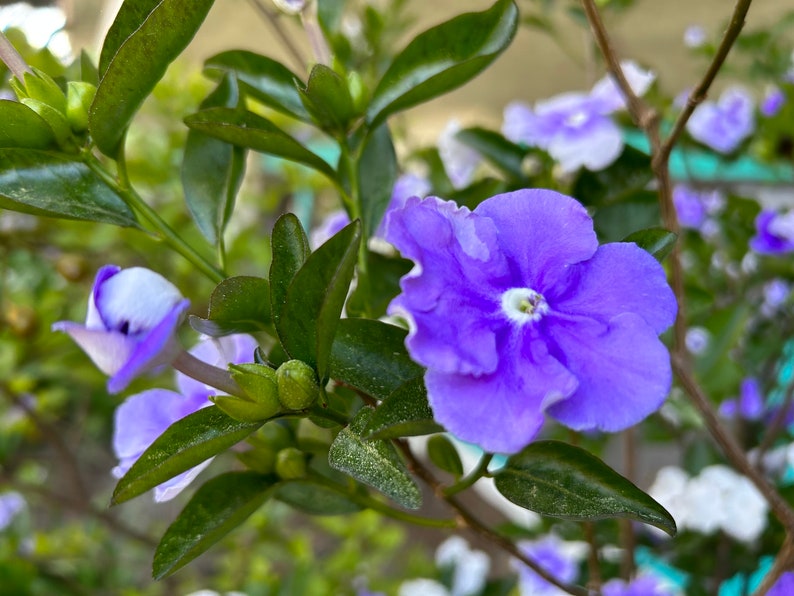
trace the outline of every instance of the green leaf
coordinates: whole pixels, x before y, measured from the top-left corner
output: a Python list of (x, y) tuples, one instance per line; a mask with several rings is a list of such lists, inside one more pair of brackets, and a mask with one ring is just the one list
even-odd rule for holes
[(295, 276), (305, 262), (310, 253), (308, 238), (298, 218), (293, 213), (286, 213), (279, 218), (273, 228), (271, 239), (272, 258), (269, 272), (271, 309), (272, 317), (279, 335), (282, 335), (281, 320), (281, 314), (286, 304), (287, 291)]
[(478, 127), (460, 130), (455, 136), (458, 140), (474, 149), (496, 167), (513, 179), (523, 180), (527, 177), (522, 169), (523, 161), (528, 151), (513, 143), (497, 132)]
[(656, 258), (660, 263), (669, 255), (673, 248), (677, 239), (677, 235), (662, 228), (649, 228), (632, 233), (621, 241), (624, 242), (633, 242)]
[(46, 149), (55, 145), (55, 136), (46, 121), (33, 110), (20, 102), (7, 100), (0, 100), (0, 143), (0, 148)]
[(383, 124), (372, 132), (363, 148), (358, 165), (359, 189), (362, 222), (364, 227), (365, 238), (371, 237), (377, 229), (389, 204), (398, 172), (397, 159), (388, 125)]
[(339, 134), (346, 133), (350, 124), (358, 115), (346, 81), (329, 67), (322, 64), (316, 64), (311, 71), (307, 86), (297, 88), (305, 108), (312, 116), (317, 124), (325, 130)]
[(341, 430), (330, 447), (328, 455), (331, 467), (346, 473), (358, 480), (378, 490), (406, 508), (416, 509), (422, 504), (420, 489), (408, 474), (403, 463), (391, 443), (379, 440), (369, 441), (363, 438), (364, 431), (373, 412), (371, 408), (365, 406), (358, 413), (349, 426)]
[(208, 59), (203, 66), (209, 71), (229, 72), (235, 75), (245, 93), (265, 105), (278, 111), (309, 123), (313, 120), (303, 105), (296, 84), (301, 79), (279, 62), (252, 52), (240, 50), (233, 50), (220, 53)]
[(638, 191), (616, 203), (607, 204), (596, 209), (593, 217), (595, 229), (601, 242), (613, 242), (618, 241), (639, 230), (659, 226), (660, 214), (657, 195), (654, 191)]
[(362, 510), (362, 506), (349, 499), (343, 492), (336, 490), (325, 484), (307, 478), (280, 483), (276, 493), (275, 498), (301, 511), (315, 515), (336, 515), (352, 513)]
[(613, 470), (597, 457), (582, 449), (557, 441), (539, 441), (531, 444), (521, 452), (509, 458), (506, 465), (495, 476), (495, 484), (498, 491), (509, 500), (518, 505), (541, 514), (565, 519), (592, 520), (611, 518), (628, 518), (658, 527), (672, 536), (676, 534), (676, 526), (673, 518), (662, 506), (628, 480)]
[(244, 439), (261, 426), (263, 422), (242, 422), (232, 419), (215, 406), (210, 406), (199, 410), (175, 422), (159, 437), (150, 446), (119, 481), (112, 496), (112, 504), (119, 504), (137, 496), (216, 455)]
[(201, 111), (186, 118), (185, 123), (189, 127), (221, 140), (241, 147), (245, 147), (306, 165), (325, 175), (332, 181), (337, 178), (334, 169), (325, 161), (267, 119), (249, 111), (218, 107)]
[(98, 148), (108, 156), (116, 157), (130, 123), (142, 103), (165, 73), (168, 66), (184, 49), (195, 35), (213, 4), (213, 0), (126, 0), (119, 12), (106, 42), (107, 50), (103, 48), (100, 69), (102, 75), (90, 113), (90, 133)]
[(413, 266), (411, 261), (397, 257), (387, 256), (368, 250), (366, 255), (367, 267), (366, 283), (358, 283), (347, 303), (347, 314), (351, 317), (360, 317), (377, 318), (386, 314), (388, 306), (393, 298), (400, 293), (399, 280), (410, 271)]
[(457, 450), (449, 438), (443, 435), (435, 435), (429, 439), (427, 446), (427, 450), (429, 458), (438, 468), (458, 477), (462, 476), (464, 472), (462, 462)]
[[(245, 172), (246, 150), (202, 133), (196, 130), (190, 130), (187, 135), (181, 172), (181, 176), (186, 202), (193, 218), (203, 235), (211, 244), (216, 245), (222, 240), (224, 230), (233, 211), (235, 200)], [(214, 107), (235, 107), (241, 101), (235, 78), (226, 75), (216, 89), (201, 104), (202, 109)]]
[(135, 215), (119, 196), (83, 163), (53, 153), (28, 149), (0, 149), (0, 208), (51, 217), (92, 221), (123, 226), (137, 226)]
[(190, 324), (195, 330), (213, 337), (218, 337), (238, 333), (250, 333), (270, 330), (271, 321), (269, 284), (266, 279), (250, 276), (239, 276), (225, 279), (215, 287), (211, 295), (207, 319), (194, 316), (189, 317)]
[(169, 576), (203, 553), (222, 538), (241, 524), (271, 496), (276, 482), (273, 476), (259, 474), (252, 472), (229, 472), (211, 479), (199, 488), (179, 515), (166, 531), (155, 552), (153, 564), (153, 577), (157, 580)]
[(397, 55), (376, 87), (367, 114), (368, 120), (373, 128), (382, 122), (390, 115), (421, 103), (463, 85), (485, 69), (511, 42), (516, 31), (518, 20), (518, 10), (512, 0), (498, 0), (490, 9), (479, 13), (469, 13), (458, 16), (419, 35), (403, 50)]
[(350, 318), (340, 320), (332, 347), (330, 359), (330, 369), (331, 377), (355, 388), (379, 400), (385, 399), (403, 384), (424, 374), (424, 369), (410, 359), (404, 344), (407, 332), (402, 328), (375, 320)]
[(285, 349), (291, 357), (305, 362), (315, 367), (322, 383), (327, 379), (330, 353), (335, 333), (356, 265), (361, 237), (361, 223), (357, 220), (344, 228), (311, 254), (298, 272), (287, 290), (286, 303), (281, 315), (279, 336)]
[(581, 170), (573, 185), (572, 195), (587, 206), (596, 206), (615, 203), (631, 198), (638, 191), (644, 189), (653, 177), (653, 172), (650, 166), (650, 157), (636, 149), (626, 146), (622, 154), (613, 164), (602, 170), (595, 172), (585, 169)]
[(387, 439), (430, 434), (443, 431), (443, 427), (434, 421), (432, 410), (429, 405), (423, 378), (417, 377), (405, 383), (399, 387), (381, 403), (373, 413), (365, 430), (367, 439)]

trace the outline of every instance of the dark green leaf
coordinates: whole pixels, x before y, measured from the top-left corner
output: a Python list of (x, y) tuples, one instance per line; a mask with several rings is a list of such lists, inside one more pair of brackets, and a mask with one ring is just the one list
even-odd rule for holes
[(513, 143), (497, 132), (478, 127), (474, 127), (459, 131), (455, 136), (458, 140), (474, 149), (496, 167), (512, 178), (522, 180), (526, 178), (521, 166), (528, 151)]
[(153, 564), (153, 577), (158, 580), (170, 575), (203, 553), (227, 534), (241, 524), (265, 502), (272, 494), (275, 481), (274, 477), (250, 472), (230, 472), (211, 479), (199, 488), (179, 515), (166, 531), (155, 552)]
[(419, 35), (403, 50), (398, 54), (376, 87), (366, 116), (372, 126), (377, 126), (393, 113), (416, 105), (463, 85), (485, 69), (511, 42), (516, 30), (518, 21), (518, 11), (512, 0), (498, 0), (490, 9), (479, 13), (469, 13), (458, 16)]
[(332, 167), (325, 161), (267, 119), (249, 111), (218, 107), (203, 110), (186, 118), (185, 123), (189, 127), (221, 140), (306, 165), (324, 174), (331, 180), (335, 180), (336, 175)]
[(358, 115), (353, 103), (346, 81), (330, 68), (322, 64), (318, 64), (313, 67), (306, 87), (297, 89), (304, 106), (318, 124), (325, 130), (341, 134), (346, 132), (350, 124)]
[(506, 183), (502, 180), (490, 177), (485, 177), (460, 190), (456, 190), (448, 194), (449, 199), (455, 201), (458, 205), (467, 207), (473, 210), (484, 200), (507, 191), (508, 189)]
[(356, 265), (361, 237), (361, 223), (357, 220), (347, 226), (312, 253), (295, 276), (287, 291), (285, 307), (281, 314), (279, 336), (284, 347), (291, 357), (305, 362), (315, 367), (322, 383), (327, 379), (330, 353), (335, 333)]
[(461, 460), (457, 450), (448, 437), (441, 435), (435, 435), (429, 439), (427, 446), (428, 455), (431, 461), (440, 469), (459, 477), (463, 475), (463, 468)]
[(99, 75), (103, 76), (122, 45), (140, 26), (158, 5), (162, 0), (132, 0), (121, 3), (115, 18), (104, 39), (99, 61)]
[(649, 228), (632, 233), (621, 241), (624, 242), (633, 242), (656, 258), (661, 263), (672, 251), (676, 241), (677, 235), (662, 228)]
[(316, 515), (336, 515), (353, 513), (364, 508), (352, 501), (342, 492), (308, 478), (281, 483), (275, 495), (276, 498), (304, 512)]
[(128, 206), (98, 177), (85, 164), (52, 153), (27, 149), (0, 149), (0, 208), (57, 218), (85, 220), (124, 226), (137, 226), (136, 218)]
[(305, 262), (310, 253), (308, 238), (298, 218), (294, 214), (286, 213), (279, 218), (273, 228), (271, 239), (271, 247), (272, 259), (269, 274), (272, 318), (280, 336), (281, 334), (281, 314), (286, 304), (287, 291), (295, 276)]
[(55, 144), (55, 136), (46, 121), (33, 110), (20, 102), (7, 100), (0, 100), (0, 138), (0, 148), (14, 148), (45, 149), (51, 147)]
[(572, 195), (587, 206), (598, 206), (622, 201), (632, 197), (636, 192), (644, 189), (653, 177), (653, 172), (650, 166), (650, 157), (634, 148), (626, 146), (622, 154), (613, 164), (602, 170), (595, 172), (583, 168), (573, 184)]
[(371, 237), (378, 228), (390, 201), (394, 185), (397, 178), (398, 170), (396, 155), (388, 126), (383, 124), (371, 133), (362, 151), (358, 166), (360, 204), (365, 238)]
[(559, 518), (579, 520), (593, 520), (609, 518), (627, 518), (653, 525), (674, 536), (677, 527), (673, 518), (662, 506), (628, 480), (613, 470), (597, 457), (582, 449), (557, 441), (539, 441), (531, 444), (521, 452), (509, 458), (505, 467), (495, 475), (495, 484), (500, 493), (515, 504), (541, 514)]
[(279, 62), (252, 52), (240, 50), (222, 52), (210, 58), (204, 64), (206, 70), (234, 73), (241, 84), (243, 91), (263, 104), (276, 110), (304, 121), (311, 122), (311, 117), (302, 104), (296, 85), (300, 78)]
[(199, 410), (172, 424), (140, 457), (119, 481), (113, 493), (112, 504), (119, 504), (137, 496), (216, 455), (249, 436), (253, 432), (262, 426), (262, 422), (247, 423), (233, 420), (214, 405)]
[[(194, 130), (189, 130), (185, 144), (181, 175), (187, 205), (197, 225), (204, 236), (211, 244), (216, 245), (222, 240), (224, 230), (233, 211), (236, 196), (244, 175), (246, 150)], [(230, 76), (225, 76), (216, 89), (201, 103), (201, 110), (213, 107), (236, 107), (240, 101), (236, 80)]]
[(207, 319), (194, 316), (190, 316), (190, 325), (199, 332), (215, 337), (219, 337), (236, 333), (249, 333), (269, 330), (271, 325), (269, 284), (266, 279), (250, 276), (239, 276), (225, 279), (213, 290), (210, 301)]
[(423, 375), (424, 369), (413, 362), (407, 352), (404, 344), (407, 333), (404, 329), (377, 320), (359, 319), (341, 319), (332, 346), (330, 361), (331, 377), (355, 388), (377, 399), (383, 400), (406, 382)]
[(660, 214), (657, 195), (654, 191), (639, 191), (619, 202), (597, 208), (593, 216), (595, 229), (602, 242), (611, 242), (618, 241), (639, 230), (659, 226)]
[[(410, 271), (413, 265), (410, 261), (397, 257), (388, 257), (376, 252), (367, 251), (367, 272), (365, 277), (360, 272), (360, 280), (353, 292), (347, 304), (347, 315), (353, 317), (362, 317), (377, 318), (385, 315), (390, 302), (400, 291), (399, 280)], [(365, 278), (364, 282), (360, 281)]]
[(358, 413), (349, 426), (341, 430), (330, 447), (328, 455), (331, 466), (378, 490), (406, 508), (415, 509), (421, 505), (421, 494), (418, 487), (408, 474), (392, 444), (384, 441), (368, 441), (362, 437), (373, 411), (370, 407), (363, 407)]
[(427, 394), (422, 377), (417, 377), (405, 383), (399, 387), (380, 404), (372, 415), (365, 430), (365, 436), (369, 439), (387, 439), (430, 434), (445, 430), (433, 418), (433, 414), (428, 403)]
[[(113, 55), (107, 63), (101, 60), (100, 68), (102, 75), (89, 116), (89, 131), (98, 148), (104, 153), (112, 157), (116, 156), (132, 119), (142, 103), (165, 73), (168, 66), (185, 48), (198, 30), (212, 5), (214, 0), (161, 0), (157, 3), (150, 0), (128, 0), (123, 4), (116, 21), (120, 21), (118, 37), (111, 35), (107, 53)], [(119, 48), (114, 51), (116, 42)]]

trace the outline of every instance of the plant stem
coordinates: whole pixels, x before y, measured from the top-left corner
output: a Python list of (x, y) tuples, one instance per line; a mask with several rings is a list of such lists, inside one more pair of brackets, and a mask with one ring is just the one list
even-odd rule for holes
[(126, 181), (126, 173), (122, 158), (119, 163), (119, 182), (110, 174), (93, 154), (86, 152), (84, 156), (84, 163), (106, 184), (134, 210), (143, 216), (154, 229), (159, 237), (185, 258), (214, 283), (218, 283), (226, 277), (224, 272), (214, 266), (192, 247), (183, 240), (157, 213), (152, 207), (148, 205)]
[(24, 77), (25, 73), (33, 74), (32, 70), (0, 29), (0, 61), (4, 62), (9, 69), (18, 80), (24, 84)]
[(588, 557), (587, 564), (589, 576), (587, 587), (599, 596), (601, 593), (602, 579), (598, 554), (598, 546), (596, 538), (594, 522), (588, 522), (582, 523), (588, 547)]
[(281, 14), (271, 10), (264, 6), (260, 0), (250, 0), (251, 4), (258, 14), (264, 18), (269, 24), (274, 32), (279, 38), (287, 52), (292, 58), (300, 70), (307, 71), (308, 67), (307, 61), (293, 41), (283, 28), (279, 18)]
[(494, 455), (490, 453), (484, 453), (475, 469), (470, 474), (454, 484), (442, 490), (445, 496), (450, 496), (458, 493), (470, 487), (478, 480), (487, 474), (488, 467)]
[(173, 367), (180, 372), (196, 380), (216, 388), (229, 395), (240, 397), (244, 399), (249, 399), (226, 370), (213, 366), (202, 361), (192, 355), (188, 352), (183, 350), (172, 363)]

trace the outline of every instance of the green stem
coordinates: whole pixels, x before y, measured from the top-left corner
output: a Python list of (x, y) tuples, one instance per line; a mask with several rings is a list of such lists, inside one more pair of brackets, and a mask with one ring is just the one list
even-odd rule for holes
[(159, 237), (185, 258), (214, 283), (219, 283), (226, 277), (223, 271), (217, 268), (178, 235), (156, 212), (152, 207), (147, 204), (129, 184), (126, 178), (126, 172), (122, 158), (119, 162), (119, 182), (110, 174), (93, 154), (86, 152), (84, 156), (84, 163), (112, 189), (130, 207), (145, 218), (154, 229)]
[(400, 510), (391, 507), (367, 495), (353, 492), (349, 490), (344, 486), (336, 483), (318, 474), (311, 474), (309, 479), (323, 486), (341, 494), (355, 503), (378, 512), (393, 519), (425, 527), (442, 528), (453, 528), (457, 527), (457, 522), (453, 519), (445, 519), (429, 518), (416, 515)]
[(312, 416), (343, 426), (347, 426), (349, 424), (350, 420), (343, 414), (334, 410), (316, 404), (309, 410)]
[(450, 496), (458, 493), (470, 487), (478, 480), (487, 474), (488, 467), (494, 455), (490, 453), (484, 453), (477, 466), (470, 474), (459, 481), (443, 490), (443, 494), (446, 496)]

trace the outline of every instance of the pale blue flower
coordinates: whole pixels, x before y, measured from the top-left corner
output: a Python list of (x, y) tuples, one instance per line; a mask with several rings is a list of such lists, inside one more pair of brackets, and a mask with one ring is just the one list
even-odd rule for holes
[(698, 48), (706, 44), (707, 36), (705, 29), (699, 25), (691, 25), (685, 30), (683, 38), (685, 46), (691, 48)]
[[(521, 552), (549, 574), (562, 583), (570, 584), (576, 580), (579, 574), (579, 561), (575, 549), (554, 535), (548, 535), (537, 540), (519, 542), (518, 546)], [(529, 567), (517, 560), (513, 560), (511, 564), (519, 573), (518, 587), (520, 596), (561, 596), (567, 593), (545, 580)]]
[(0, 494), (0, 531), (5, 530), (12, 522), (17, 515), (25, 508), (26, 504), (24, 497), (19, 493), (15, 491), (11, 491)]
[(690, 135), (698, 141), (721, 153), (727, 154), (732, 152), (747, 138), (751, 135), (755, 128), (754, 109), (754, 101), (747, 91), (741, 87), (735, 86), (725, 90), (717, 101), (705, 101), (696, 108), (687, 123), (686, 128)]
[(480, 154), (471, 147), (460, 141), (455, 137), (461, 129), (460, 123), (455, 120), (450, 120), (442, 132), (437, 142), (438, 152), (446, 173), (452, 185), (456, 189), (464, 188), (472, 181), (475, 171), (481, 164), (483, 160)]
[(794, 209), (779, 213), (770, 209), (765, 209), (760, 212), (755, 221), (756, 229), (756, 234), (750, 241), (750, 247), (755, 251), (761, 254), (776, 256), (784, 255), (794, 251)]

